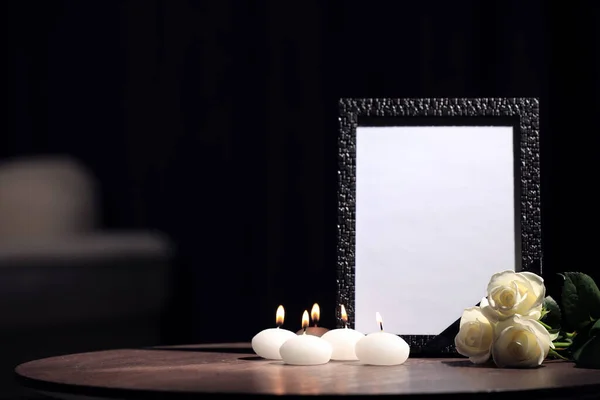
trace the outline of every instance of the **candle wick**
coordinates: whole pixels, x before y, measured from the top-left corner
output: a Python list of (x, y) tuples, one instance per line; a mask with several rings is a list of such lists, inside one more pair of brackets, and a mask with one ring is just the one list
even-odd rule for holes
[(381, 322), (379, 323), (380, 327), (380, 330), (383, 331), (383, 323)]
[(307, 327), (304, 327), (303, 330), (303, 335), (306, 335)]

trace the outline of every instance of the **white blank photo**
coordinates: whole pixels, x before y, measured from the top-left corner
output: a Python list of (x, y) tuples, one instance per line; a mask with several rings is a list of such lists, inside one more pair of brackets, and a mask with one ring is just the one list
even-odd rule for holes
[(515, 270), (515, 220), (513, 127), (436, 127), (358, 127), (357, 129), (356, 185), (355, 329), (366, 333), (377, 330), (376, 311), (381, 313), (386, 331), (398, 334), (437, 335), (459, 318), (465, 308), (476, 305), (485, 295), (483, 290), (493, 273), (508, 269)]

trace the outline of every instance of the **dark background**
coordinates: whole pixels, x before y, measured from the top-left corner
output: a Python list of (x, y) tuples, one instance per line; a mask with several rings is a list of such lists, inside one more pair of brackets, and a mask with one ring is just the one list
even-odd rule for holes
[(259, 330), (272, 324), (277, 304), (286, 305), (289, 329), (297, 327), (302, 310), (320, 302), (324, 325), (334, 325), (335, 289), (337, 100), (341, 97), (540, 97), (542, 132), (541, 140), (544, 259), (544, 274), (552, 291), (556, 284), (555, 271), (580, 270), (600, 279), (596, 268), (598, 84), (598, 5), (592, 2), (492, 1), (351, 2), (333, 1), (294, 2), (149, 0), (129, 1), (17, 1), (2, 2), (5, 31), (4, 128), (0, 137), (0, 157), (5, 158), (30, 154), (71, 154), (84, 162), (101, 182), (103, 225), (106, 229), (140, 228), (164, 231), (177, 246), (176, 295), (165, 323), (165, 343), (247, 341)]

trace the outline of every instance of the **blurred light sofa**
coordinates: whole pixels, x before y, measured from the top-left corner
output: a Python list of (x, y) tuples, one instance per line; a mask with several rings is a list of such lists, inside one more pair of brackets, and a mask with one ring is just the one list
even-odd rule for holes
[(160, 344), (162, 318), (169, 294), (172, 247), (167, 238), (156, 232), (114, 232), (102, 230), (99, 226), (98, 186), (91, 175), (82, 164), (69, 157), (39, 156), (11, 160), (0, 163), (0, 342), (3, 349), (0, 364), (0, 386), (12, 385), (12, 371), (16, 364), (38, 358), (76, 352)]

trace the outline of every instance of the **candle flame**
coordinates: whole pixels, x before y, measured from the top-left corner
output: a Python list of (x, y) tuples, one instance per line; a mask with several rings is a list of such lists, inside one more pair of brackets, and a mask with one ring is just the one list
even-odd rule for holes
[(309, 324), (309, 317), (308, 312), (309, 311), (305, 310), (302, 317), (302, 329), (306, 330), (308, 328)]
[(318, 304), (316, 303), (315, 303), (312, 308), (311, 313), (311, 318), (315, 325), (315, 327), (318, 323), (320, 319), (320, 308)]
[(345, 305), (341, 305), (341, 317), (342, 321), (346, 324), (348, 323), (348, 318), (346, 310), (344, 306)]
[(380, 327), (380, 330), (383, 330), (383, 320), (380, 313), (378, 312), (376, 312), (376, 318), (377, 322)]
[(284, 308), (281, 304), (277, 309), (276, 314), (276, 324), (278, 327), (282, 325), (283, 325), (284, 321), (285, 313)]

